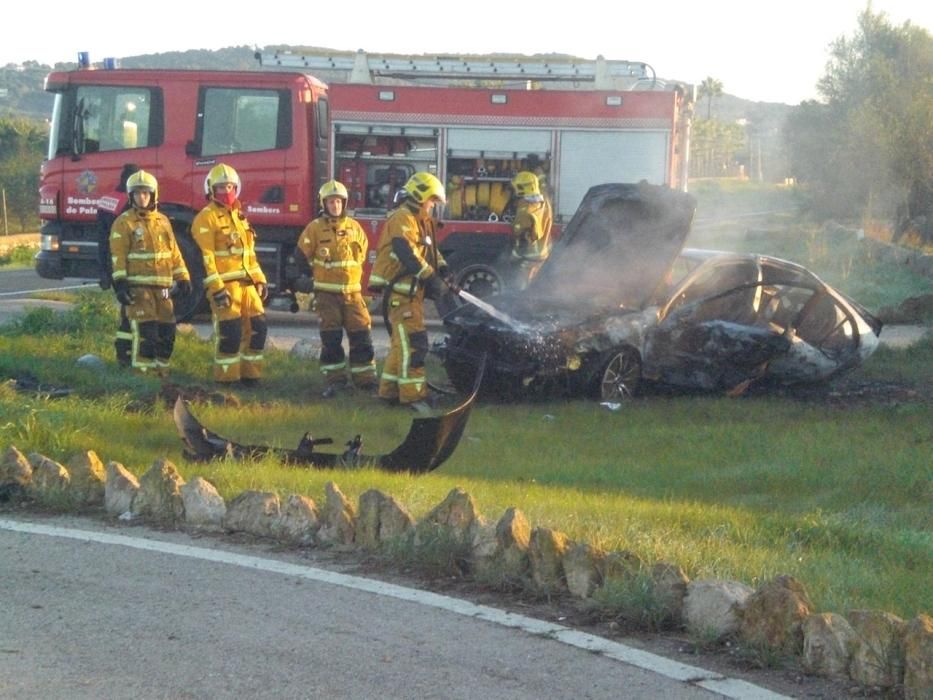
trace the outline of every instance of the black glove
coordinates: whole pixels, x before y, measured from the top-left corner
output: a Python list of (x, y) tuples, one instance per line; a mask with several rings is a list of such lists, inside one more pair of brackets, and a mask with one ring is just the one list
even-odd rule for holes
[(188, 296), (192, 293), (193, 289), (192, 285), (190, 280), (186, 280), (177, 280), (175, 284), (175, 295)]
[(106, 290), (110, 288), (112, 283), (112, 280), (109, 273), (105, 272), (101, 272), (99, 279), (99, 285), (102, 290)]
[(260, 298), (264, 303), (268, 297), (268, 288), (267, 284), (263, 283), (256, 283), (255, 287)]
[(133, 301), (133, 297), (130, 291), (128, 283), (126, 280), (118, 280), (120, 281), (115, 281), (113, 285), (117, 300), (121, 305), (126, 306), (132, 305)]
[(459, 293), (459, 288), (456, 284), (454, 275), (445, 263), (438, 268), (438, 274), (445, 282), (448, 288), (446, 291), (455, 294)]
[(425, 296), (430, 299), (437, 300), (441, 298), (450, 291), (450, 286), (437, 274), (433, 274), (424, 281)]
[(302, 275), (302, 276), (292, 281), (291, 289), (295, 292), (306, 294), (312, 293), (314, 290), (314, 279), (307, 275)]
[(215, 303), (218, 308), (226, 308), (231, 306), (232, 301), (230, 295), (225, 288), (220, 291), (213, 294), (213, 299)]

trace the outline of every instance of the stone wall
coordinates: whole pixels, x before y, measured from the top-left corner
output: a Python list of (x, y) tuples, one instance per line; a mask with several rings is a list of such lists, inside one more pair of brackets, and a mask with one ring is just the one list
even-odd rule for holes
[(627, 611), (627, 617), (680, 628), (705, 641), (730, 639), (760, 651), (795, 657), (807, 672), (900, 694), (909, 700), (933, 698), (933, 617), (922, 613), (907, 622), (885, 611), (851, 610), (843, 614), (815, 611), (802, 582), (782, 574), (754, 589), (738, 581), (691, 580), (675, 562), (644, 562), (628, 551), (605, 552), (587, 543), (573, 541), (559, 531), (531, 524), (520, 510), (511, 507), (495, 522), (487, 521), (470, 495), (457, 487), (419, 522), (394, 497), (373, 489), (362, 494), (354, 505), (334, 482), (327, 482), (322, 504), (305, 495), (247, 491), (226, 502), (211, 483), (198, 476), (187, 483), (168, 459), (158, 459), (139, 478), (115, 461), (105, 466), (93, 450), (80, 453), (62, 465), (40, 454), (24, 455), (13, 445), (0, 455), (0, 496), (98, 512), (125, 520), (141, 519), (164, 526), (220, 532), (240, 532), (297, 546), (417, 552), (447, 550), (446, 559), (462, 576), (513, 591), (516, 587), (585, 602), (603, 589), (627, 586), (641, 590), (644, 610)]

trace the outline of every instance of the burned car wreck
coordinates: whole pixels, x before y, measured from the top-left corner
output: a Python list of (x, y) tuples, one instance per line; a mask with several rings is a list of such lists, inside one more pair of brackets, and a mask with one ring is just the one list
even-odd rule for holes
[(588, 396), (605, 401), (620, 402), (648, 385), (694, 390), (740, 393), (752, 385), (785, 385), (826, 381), (859, 365), (876, 348), (882, 324), (869, 313), (796, 263), (760, 255), (684, 249), (696, 204), (690, 194), (642, 183), (601, 185), (590, 189), (547, 261), (525, 290), (486, 299), (495, 309), (494, 315), (474, 305), (465, 305), (444, 317), (447, 336), (437, 349), (452, 383), (463, 391), (472, 383), (480, 356), (488, 357), (480, 396), (505, 400), (523, 397)]

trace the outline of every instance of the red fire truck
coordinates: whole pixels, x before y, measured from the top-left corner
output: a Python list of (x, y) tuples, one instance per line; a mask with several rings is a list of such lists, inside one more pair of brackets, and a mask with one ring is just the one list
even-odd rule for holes
[[(193, 217), (205, 203), (204, 178), (212, 166), (223, 161), (240, 172), (244, 210), (259, 235), (259, 258), (274, 291), (283, 292), (297, 273), (290, 257), (299, 232), (317, 214), (317, 190), (326, 179), (339, 178), (350, 191), (349, 207), (370, 235), (373, 252), (380, 228), (399, 188), (417, 170), (434, 172), (447, 186), (448, 203), (438, 244), (462, 286), (481, 296), (499, 290), (504, 282), (497, 262), (509, 246), (510, 178), (520, 169), (537, 171), (553, 204), (557, 235), (591, 184), (645, 180), (678, 188), (685, 186), (692, 96), (688, 88), (652, 79), (645, 64), (599, 60), (585, 63), (470, 62), (450, 59), (390, 60), (358, 55), (343, 57), (284, 54), (257, 54), (267, 71), (104, 70), (84, 69), (49, 74), (45, 89), (55, 94), (49, 150), (41, 171), (40, 198), (42, 241), (36, 268), (43, 278), (98, 277), (96, 202), (113, 188), (124, 163), (133, 162), (159, 178), (159, 208), (171, 218), (189, 268), (198, 277), (200, 256), (188, 229)], [(341, 68), (341, 59), (351, 79), (327, 85), (308, 73)], [(179, 317), (188, 317), (203, 300), (196, 296), (177, 306)], [(533, 89), (546, 82), (573, 81), (570, 89)], [(494, 87), (452, 86), (450, 79), (483, 83)], [(449, 81), (439, 85), (409, 84), (436, 79)]]

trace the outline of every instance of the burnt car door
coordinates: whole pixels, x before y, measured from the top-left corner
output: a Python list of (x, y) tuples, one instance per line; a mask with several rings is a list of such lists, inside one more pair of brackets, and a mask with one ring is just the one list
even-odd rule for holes
[(646, 342), (646, 375), (662, 383), (699, 389), (741, 391), (752, 381), (768, 378), (785, 384), (824, 380), (857, 365), (875, 346), (876, 337), (865, 313), (802, 266), (783, 260), (756, 255), (725, 254), (710, 258), (683, 281), (659, 312), (657, 325), (650, 330)]
[(777, 331), (783, 332), (792, 342), (786, 354), (772, 360), (768, 374), (784, 383), (793, 383), (825, 380), (856, 367), (877, 348), (882, 324), (866, 310), (806, 270), (785, 261), (766, 258), (763, 262), (766, 280), (773, 278), (777, 282), (764, 288), (771, 293), (767, 307), (767, 322)]
[(756, 257), (719, 256), (706, 261), (681, 283), (669, 301), (659, 312), (658, 324), (647, 333), (645, 355), (645, 376), (666, 384), (699, 389), (730, 390), (759, 375), (770, 360), (787, 350), (791, 341), (764, 324), (764, 296), (761, 264)]

